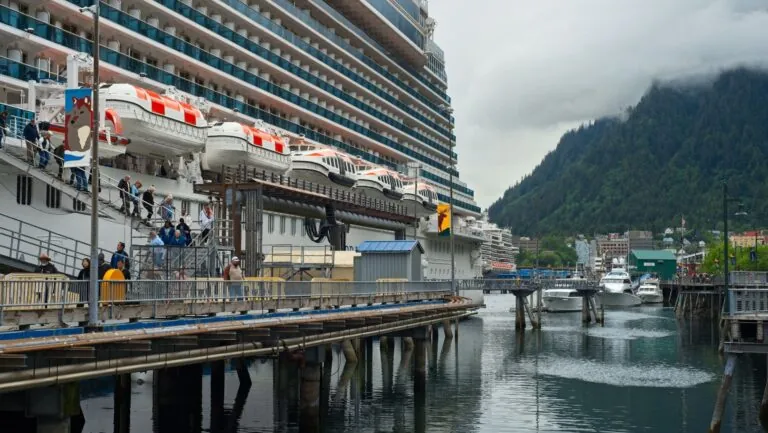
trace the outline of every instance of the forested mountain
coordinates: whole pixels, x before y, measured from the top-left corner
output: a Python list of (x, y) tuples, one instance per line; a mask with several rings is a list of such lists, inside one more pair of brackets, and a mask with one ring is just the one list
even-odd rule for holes
[(509, 189), (488, 209), (491, 220), (520, 234), (531, 235), (551, 233), (586, 233), (619, 231), (631, 228), (659, 231), (679, 223), (681, 213), (685, 216), (687, 226), (699, 229), (712, 229), (722, 226), (722, 179), (727, 176), (730, 193), (743, 201), (750, 216), (731, 220), (736, 227), (768, 226), (768, 73), (756, 70), (739, 69), (723, 72), (711, 83), (685, 86), (654, 84), (635, 107), (628, 109), (625, 119), (602, 119), (564, 134), (555, 150), (547, 155), (531, 174)]

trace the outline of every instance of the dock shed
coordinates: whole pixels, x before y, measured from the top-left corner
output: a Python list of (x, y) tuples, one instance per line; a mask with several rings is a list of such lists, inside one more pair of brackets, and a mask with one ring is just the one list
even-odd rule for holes
[(419, 281), (423, 280), (422, 259), (424, 249), (417, 240), (396, 240), (392, 241), (365, 241), (356, 248), (360, 256), (354, 258), (354, 273), (355, 281), (376, 281), (380, 279), (406, 279), (410, 281)]
[(677, 265), (676, 257), (671, 251), (665, 250), (631, 250), (629, 264), (639, 273), (654, 273), (658, 275), (659, 279), (666, 280), (672, 279), (676, 273)]

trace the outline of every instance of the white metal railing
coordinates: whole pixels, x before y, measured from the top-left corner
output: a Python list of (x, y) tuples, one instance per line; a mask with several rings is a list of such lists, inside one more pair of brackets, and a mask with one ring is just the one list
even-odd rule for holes
[(768, 272), (764, 271), (733, 271), (729, 273), (729, 284), (733, 286), (747, 286), (768, 288)]
[(730, 309), (729, 313), (732, 315), (743, 315), (768, 314), (768, 288), (757, 289), (759, 288), (740, 289), (730, 288), (728, 295), (728, 300)]
[[(99, 281), (100, 305), (142, 304), (197, 303), (230, 303), (236, 301), (274, 301), (304, 298), (399, 295), (422, 293), (451, 293), (451, 281), (433, 282), (384, 281), (362, 282), (314, 281), (310, 282), (286, 281), (275, 278), (249, 278), (239, 281), (225, 281), (216, 277), (190, 280), (143, 280)], [(45, 308), (65, 308), (84, 307), (88, 300), (90, 282), (86, 281), (51, 278), (53, 279), (0, 280), (0, 315), (9, 311)]]

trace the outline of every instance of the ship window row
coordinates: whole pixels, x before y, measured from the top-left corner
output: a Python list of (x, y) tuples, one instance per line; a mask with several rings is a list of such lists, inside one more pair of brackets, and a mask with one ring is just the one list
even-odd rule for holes
[[(290, 226), (290, 236), (295, 237), (305, 237), (305, 232), (303, 229), (303, 221), (298, 217), (282, 215), (267, 214), (267, 231), (269, 234), (278, 233), (282, 235), (288, 235), (288, 226)], [(277, 219), (279, 226), (279, 232), (275, 232), (275, 222)]]
[[(328, 54), (328, 49), (313, 41), (308, 37), (301, 38), (287, 29), (279, 18), (271, 19), (269, 12), (259, 12), (254, 9), (260, 7), (256, 5), (248, 6), (238, 0), (223, 0), (226, 4), (281, 37), (290, 44), (329, 66), (395, 105), (444, 134), (451, 136), (449, 132), (437, 125), (433, 116), (413, 105), (407, 105), (397, 99), (394, 91), (388, 89), (381, 83), (377, 83), (373, 78), (351, 66), (348, 62), (343, 62), (341, 58), (333, 53)], [(231, 21), (227, 21), (222, 26), (220, 14), (211, 11), (206, 15), (207, 6), (195, 9), (178, 0), (161, 0), (164, 6), (240, 45), (245, 47), (244, 41), (252, 40), (257, 41), (259, 36), (249, 35), (245, 28), (239, 28)], [(402, 89), (429, 107), (437, 113), (444, 115), (439, 106), (430, 102), (415, 90), (407, 86)], [(83, 6), (88, 0), (69, 0), (74, 3)], [(140, 11), (132, 9), (132, 15), (140, 16)], [(445, 116), (446, 121), (451, 121), (449, 117)]]
[[(434, 106), (432, 102), (414, 91), (407, 81), (402, 81), (397, 73), (391, 73), (381, 65), (369, 57), (363, 54), (363, 49), (351, 45), (351, 40), (344, 38), (337, 34), (335, 30), (328, 27), (313, 17), (307, 12), (300, 9), (287, 0), (272, 0), (279, 6), (311, 28), (319, 32), (345, 50), (345, 52), (357, 58), (403, 89), (414, 95), (427, 105)], [(322, 0), (316, 0), (312, 3), (343, 24), (344, 29), (352, 32), (382, 53), (389, 53), (386, 49)], [(450, 98), (440, 86), (435, 84), (424, 74), (399, 61), (391, 56), (387, 58), (396, 64), (435, 93), (447, 103), (451, 102)], [(248, 8), (238, 0), (222, 0), (228, 3), (238, 3)], [(246, 11), (238, 9), (241, 13)]]
[(403, 185), (401, 180), (390, 175), (381, 175), (377, 177), (379, 181), (384, 183), (384, 184), (392, 186), (395, 188), (403, 189)]
[[(222, 55), (219, 49), (212, 47), (210, 52), (205, 50), (201, 42), (191, 43), (189, 37), (176, 37), (174, 27), (166, 27), (170, 32), (161, 30), (159, 21), (150, 24), (109, 6), (104, 4), (101, 8), (101, 16), (188, 56), (203, 62), (228, 74), (292, 102), (297, 99), (311, 106), (315, 105), (314, 111), (328, 118), (338, 117), (352, 123), (351, 127), (361, 133), (379, 140), (383, 139), (394, 141), (394, 136), (377, 132), (362, 120), (338, 108), (333, 111), (326, 109), (327, 103), (288, 83), (278, 82), (266, 72), (260, 72), (243, 61), (237, 61), (233, 55)], [(418, 127), (413, 128), (406, 125), (403, 118), (396, 115), (380, 105), (373, 106), (369, 99), (367, 104), (355, 94), (349, 95), (332, 79), (325, 81), (326, 76), (316, 71), (311, 71), (307, 64), (302, 67), (297, 59), (291, 62), (289, 54), (283, 54), (279, 48), (272, 48), (268, 42), (256, 43), (231, 29), (186, 6), (173, 0), (165, 0), (175, 2), (188, 11), (183, 15), (188, 15), (197, 22), (298, 77), (331, 94), (385, 123), (445, 154), (451, 151), (449, 146), (438, 143), (439, 138)], [(453, 137), (448, 131), (406, 107), (405, 110), (448, 137)], [(107, 41), (108, 46), (115, 50), (119, 49), (119, 41)], [(84, 5), (88, 0), (71, 0), (75, 4)], [(132, 11), (135, 15), (141, 12)]]
[[(184, 92), (207, 99), (211, 102), (233, 110), (237, 110), (244, 115), (257, 119), (261, 119), (275, 126), (297, 134), (304, 134), (308, 139), (336, 147), (343, 151), (376, 164), (397, 168), (397, 164), (363, 149), (359, 146), (353, 146), (332, 137), (328, 134), (321, 134), (313, 130), (254, 106), (252, 102), (246, 103), (203, 86), (198, 82), (192, 82), (126, 55), (102, 46), (100, 52), (101, 60), (129, 71), (142, 72), (150, 79), (166, 85), (171, 85)], [(91, 43), (81, 37), (64, 31), (4, 7), (0, 5), (0, 22), (21, 29), (32, 29), (34, 34), (50, 41), (81, 52), (91, 52)], [(51, 80), (66, 83), (65, 77), (6, 58), (0, 58), (0, 73), (19, 79), (28, 80)], [(407, 149), (403, 153), (438, 169), (444, 171), (452, 170), (455, 177), (459, 173)], [(447, 180), (422, 170), (422, 175), (441, 184), (447, 184)], [(455, 188), (461, 188), (459, 184), (454, 184)]]

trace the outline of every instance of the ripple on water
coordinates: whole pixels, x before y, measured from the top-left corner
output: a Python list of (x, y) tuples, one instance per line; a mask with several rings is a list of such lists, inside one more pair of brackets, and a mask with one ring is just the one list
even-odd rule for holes
[(631, 365), (619, 364), (609, 364), (587, 359), (576, 359), (560, 357), (546, 357), (541, 360), (538, 369), (539, 374), (554, 377), (579, 380), (586, 382), (605, 384), (615, 386), (622, 386), (662, 388), (689, 388), (715, 380), (714, 376), (707, 372), (687, 367), (681, 367), (664, 364)]
[(635, 340), (641, 338), (663, 338), (673, 336), (674, 332), (670, 331), (651, 329), (629, 328), (611, 328), (593, 327), (588, 330), (587, 334), (592, 337), (617, 340)]

